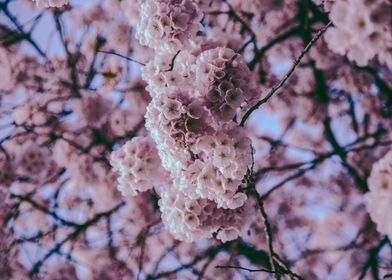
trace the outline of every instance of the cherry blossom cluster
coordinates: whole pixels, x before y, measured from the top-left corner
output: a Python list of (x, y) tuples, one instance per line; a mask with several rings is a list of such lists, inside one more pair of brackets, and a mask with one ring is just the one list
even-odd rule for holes
[(253, 77), (241, 56), (228, 48), (217, 47), (212, 49), (203, 51), (197, 57), (184, 51), (170, 61), (169, 56), (160, 54), (143, 69), (143, 78), (147, 80), (149, 90), (153, 98), (147, 109), (146, 120), (146, 127), (150, 132), (157, 146), (164, 168), (171, 172), (174, 183), (174, 187), (178, 188), (193, 199), (206, 198), (214, 201), (220, 207), (233, 209), (242, 206), (247, 197), (244, 193), (240, 195), (236, 193), (252, 162), (251, 142), (233, 120), (240, 110), (255, 100), (258, 95)]
[[(7, 279), (124, 279), (232, 279), (274, 277), (255, 270), (251, 276), (239, 269), (215, 269), (225, 265), (260, 270), (264, 252), (273, 251), (281, 277), (308, 279), (354, 279), (360, 270), (363, 278), (371, 277), (376, 266), (380, 278), (391, 273), (386, 265), (391, 258), (391, 247), (384, 235), (392, 236), (387, 215), (391, 209), (389, 155), (377, 163), (368, 181), (369, 167), (391, 149), (392, 110), (390, 53), (391, 39), (390, 0), (288, 0), (284, 1), (246, 0), (103, 0), (99, 1), (61, 0), (2, 1), (0, 41), (0, 206), (0, 275)], [(243, 115), (260, 100), (262, 105), (242, 124)], [(252, 196), (256, 190), (263, 202), (256, 204)], [(370, 190), (366, 197), (368, 212), (363, 206), (368, 185)], [(238, 237), (242, 239), (228, 244), (221, 244)], [(269, 221), (272, 230), (262, 228)], [(53, 27), (45, 33), (45, 23)], [(378, 250), (369, 256), (372, 247)]]
[(169, 53), (157, 53), (153, 60), (148, 63), (142, 70), (142, 76), (144, 80), (148, 82), (148, 89), (153, 98), (154, 97), (178, 90), (187, 91), (192, 88), (193, 92), (181, 95), (187, 95), (193, 98), (198, 98), (198, 102), (206, 109), (217, 127), (221, 123), (226, 123), (233, 119), (237, 113), (240, 113), (253, 104), (259, 95), (254, 76), (247, 66), (242, 56), (234, 52), (232, 49), (224, 47), (214, 47), (213, 43), (212, 48), (202, 51), (199, 48), (192, 51), (183, 50), (175, 56)]
[(375, 222), (377, 226), (377, 230), (382, 234), (386, 234), (391, 240), (392, 236), (392, 224), (390, 221), (390, 214), (392, 210), (392, 152), (390, 151), (381, 159), (373, 165), (372, 171), (370, 176), (368, 179), (369, 192), (365, 194), (367, 209), (373, 222)]
[(236, 129), (226, 131), (223, 133), (217, 133), (214, 135), (207, 135), (200, 138), (196, 144), (194, 150), (194, 154), (198, 155), (200, 159), (195, 161), (193, 167), (199, 169), (200, 173), (195, 176), (190, 176), (185, 173), (180, 178), (180, 182), (184, 185), (188, 182), (189, 193), (191, 189), (195, 186), (197, 197), (207, 198), (216, 202), (219, 207), (234, 209), (242, 206), (245, 202), (247, 198), (244, 193), (237, 192), (239, 187), (244, 185), (242, 181), (249, 170), (252, 163), (252, 157), (251, 142), (249, 138), (244, 135), (242, 131), (236, 128)]
[[(221, 172), (211, 164), (203, 168), (203, 161), (197, 161), (183, 173), (184, 179), (175, 181), (171, 185), (167, 171), (162, 168), (155, 144), (149, 137), (138, 136), (127, 142), (111, 155), (111, 163), (113, 170), (119, 174), (118, 183), (118, 190), (125, 196), (129, 195), (134, 196), (146, 191), (155, 186), (161, 194), (159, 204), (162, 215), (162, 221), (173, 235), (180, 240), (191, 242), (204, 238), (208, 238), (217, 233), (216, 237), (224, 242), (235, 239), (246, 231), (250, 224), (249, 214), (253, 207), (249, 200), (245, 203), (247, 196), (240, 192), (234, 193), (241, 181), (224, 180)], [(234, 149), (239, 147), (240, 143), (232, 143), (229, 138), (223, 139), (208, 137), (210, 139), (201, 139), (197, 149), (205, 150), (216, 144), (228, 145), (228, 151), (232, 144)], [(222, 208), (211, 198), (221, 198), (218, 202), (231, 209)], [(191, 194), (192, 187), (196, 188), (195, 200)], [(191, 184), (186, 180), (191, 179), (189, 174), (193, 175), (193, 180)], [(201, 198), (198, 193), (205, 193), (205, 198)], [(250, 142), (245, 144), (249, 150)], [(214, 158), (210, 158), (210, 162), (214, 162)], [(177, 192), (177, 187), (182, 190)], [(238, 155), (239, 160), (242, 155)], [(228, 198), (228, 203), (224, 200)]]
[(146, 119), (146, 128), (150, 130), (151, 135), (154, 140), (161, 155), (163, 165), (167, 170), (171, 170), (176, 167), (181, 168), (191, 156), (191, 154), (187, 147), (192, 144), (202, 135), (203, 135), (211, 129), (208, 123), (208, 119), (204, 118), (207, 114), (200, 104), (194, 101), (183, 92), (173, 92), (172, 94), (164, 95), (163, 94), (153, 99), (147, 108)]
[(153, 99), (147, 109), (146, 120), (146, 127), (150, 132), (157, 146), (164, 168), (171, 172), (174, 182), (174, 186), (193, 198), (208, 198), (215, 201), (219, 207), (234, 208), (241, 206), (246, 198), (239, 202), (235, 194), (250, 166), (252, 161), (250, 139), (245, 136), (240, 128), (236, 128), (234, 124), (230, 123), (214, 128), (213, 119), (199, 99), (192, 99), (186, 94), (182, 92), (175, 92), (168, 95), (163, 94)]
[(217, 48), (207, 50), (201, 53), (198, 57), (194, 66), (196, 78), (196, 84), (200, 86), (199, 93), (202, 97), (204, 105), (213, 117), (216, 122), (227, 122), (233, 119), (238, 111), (245, 104), (251, 104), (259, 95), (256, 87), (256, 83), (252, 73), (247, 66), (242, 56), (236, 53), (232, 50), (228, 48)]
[(150, 137), (143, 136), (139, 136), (133, 138), (111, 154), (110, 162), (113, 168), (113, 170), (119, 174), (118, 181), (118, 189), (124, 196), (129, 195), (135, 196), (140, 192), (144, 192), (150, 189), (154, 186), (165, 184), (166, 180), (166, 172), (163, 168), (154, 143)]
[(377, 55), (379, 62), (392, 68), (392, 30), (391, 23), (392, 9), (390, 1), (386, 0), (369, 1), (365, 0), (339, 0), (334, 3), (329, 16), (335, 26), (327, 31), (326, 36), (327, 42), (331, 50), (341, 55), (347, 55), (348, 59), (355, 62), (358, 66), (363, 66), (367, 65), (368, 61)]
[[(151, 148), (152, 142), (147, 138), (134, 138), (112, 154), (111, 161), (114, 170), (120, 174), (119, 189), (123, 195), (134, 195), (158, 185), (162, 186), (158, 191), (161, 197), (159, 203), (164, 224), (175, 237), (190, 242), (214, 235), (223, 242), (237, 238), (249, 227), (248, 213), (253, 209), (247, 195), (240, 191), (251, 168), (253, 151), (250, 140), (238, 125), (235, 120), (242, 110), (253, 103), (259, 95), (254, 78), (241, 55), (229, 48), (217, 46), (217, 43), (205, 44), (203, 48), (191, 47), (188, 40), (195, 35), (199, 27), (200, 15), (195, 4), (190, 1), (147, 1), (142, 3), (140, 15), (142, 24), (138, 24), (136, 37), (142, 44), (155, 47), (156, 55), (142, 70), (142, 77), (147, 83), (147, 88), (152, 98), (147, 108), (145, 125), (156, 145), (156, 150)], [(177, 47), (168, 47), (172, 42), (172, 38), (183, 33), (189, 34)], [(176, 33), (164, 32), (160, 35), (149, 30), (149, 26), (160, 29), (160, 24), (169, 26), (166, 30), (176, 30)], [(162, 177), (171, 178), (164, 183)], [(161, 173), (160, 164), (166, 170)], [(146, 170), (155, 170), (153, 175)], [(147, 144), (148, 152), (144, 151)], [(166, 22), (170, 16), (171, 22)]]
[(136, 37), (142, 45), (148, 46), (156, 50), (164, 51), (174, 53), (179, 50), (190, 45), (190, 41), (200, 28), (200, 21), (202, 17), (202, 14), (194, 2), (190, 0), (171, 0), (167, 1), (161, 0), (147, 0), (140, 6), (140, 21), (137, 26)]
[(189, 199), (184, 193), (171, 190), (163, 193), (159, 203), (160, 208), (162, 212), (162, 218), (163, 222), (176, 239), (189, 242), (193, 242), (205, 238), (212, 238), (215, 233), (216, 238), (224, 242), (236, 239), (248, 230), (250, 220), (248, 215), (252, 215), (253, 205), (249, 200), (247, 204), (235, 209), (228, 209), (218, 208), (216, 204), (212, 201), (207, 199)]
[(141, 74), (143, 79), (148, 82), (147, 89), (153, 98), (169, 90), (180, 90), (186, 91), (191, 87), (193, 82), (191, 78), (194, 77), (194, 73), (192, 69), (197, 57), (188, 51), (181, 50), (175, 57), (175, 62), (173, 54), (165, 52), (160, 52), (156, 53), (153, 59), (147, 63), (147, 65), (141, 69)]

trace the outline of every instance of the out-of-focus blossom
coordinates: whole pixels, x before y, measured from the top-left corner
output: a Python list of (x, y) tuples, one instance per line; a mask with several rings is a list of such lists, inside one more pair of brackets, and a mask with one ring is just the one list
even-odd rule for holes
[(369, 188), (369, 192), (365, 196), (367, 204), (367, 208), (371, 218), (377, 225), (377, 229), (380, 233), (385, 234), (390, 238), (392, 238), (392, 224), (390, 220), (389, 214), (392, 210), (392, 152), (388, 152), (385, 156), (373, 165), (372, 171), (368, 181)]
[(36, 4), (36, 5), (40, 7), (44, 7), (48, 8), (49, 7), (61, 7), (68, 4), (69, 1), (67, 0), (33, 0)]

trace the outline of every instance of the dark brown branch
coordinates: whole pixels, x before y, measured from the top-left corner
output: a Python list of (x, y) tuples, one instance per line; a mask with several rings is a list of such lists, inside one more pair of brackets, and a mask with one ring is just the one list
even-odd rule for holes
[(154, 276), (150, 275), (146, 278), (150, 280), (154, 279), (157, 279), (166, 278), (183, 270), (191, 268), (198, 263), (204, 259), (209, 257), (209, 256), (213, 255), (222, 250), (226, 248), (228, 248), (231, 243), (227, 241), (227, 243), (222, 244), (215, 247), (211, 247), (209, 248), (203, 253), (197, 256), (191, 261), (176, 268), (172, 270), (160, 273)]
[(86, 229), (95, 224), (99, 221), (104, 217), (107, 217), (111, 215), (125, 205), (124, 201), (111, 210), (97, 214), (97, 215), (83, 224), (77, 226), (75, 230), (61, 241), (56, 244), (52, 249), (48, 251), (42, 259), (36, 262), (32, 268), (29, 273), (30, 276), (32, 276), (39, 272), (39, 271), (41, 267), (44, 263), (47, 260), (54, 254), (59, 253), (63, 245), (67, 243), (69, 241), (74, 240), (80, 236), (80, 235), (86, 231)]
[(215, 268), (221, 269), (225, 269), (229, 268), (236, 269), (244, 270), (250, 272), (264, 272), (271, 273), (275, 274), (279, 272), (277, 272), (272, 270), (266, 269), (251, 269), (239, 266), (232, 266), (228, 265), (226, 266), (216, 266)]
[[(377, 267), (378, 262), (377, 258), (379, 253), (384, 246), (385, 245), (389, 242), (387, 237), (385, 237), (378, 245), (370, 249), (368, 254), (368, 258), (362, 269), (361, 273), (359, 277), (359, 280), (365, 279), (366, 275), (368, 270), (374, 268), (372, 267)], [(377, 278), (375, 279), (379, 279), (377, 275), (373, 275)], [(373, 273), (378, 273), (374, 271), (373, 271)]]
[(12, 23), (14, 24), (18, 31), (21, 37), (31, 44), (31, 45), (39, 54), (41, 56), (46, 59), (47, 57), (45, 53), (31, 37), (31, 34), (24, 31), (23, 26), (19, 23), (17, 19), (9, 10), (7, 6), (8, 1), (7, 3), (0, 3), (0, 8)]
[(336, 152), (336, 154), (340, 157), (342, 164), (353, 178), (358, 186), (362, 192), (366, 192), (368, 189), (368, 187), (365, 179), (361, 178), (361, 177), (355, 169), (348, 163), (346, 159), (347, 151), (340, 146), (335, 136), (331, 127), (330, 122), (331, 121), (329, 117), (327, 117), (324, 122), (324, 126), (327, 139), (332, 146)]
[(273, 246), (273, 236), (271, 226), (268, 217), (264, 208), (264, 203), (256, 189), (255, 191), (254, 189), (254, 195), (256, 199), (258, 207), (260, 211), (263, 221), (266, 238), (268, 246), (268, 249), (270, 264), (273, 269), (277, 275), (276, 274), (277, 279), (280, 279), (278, 271), (278, 268), (274, 260), (274, 256), (275, 254)]

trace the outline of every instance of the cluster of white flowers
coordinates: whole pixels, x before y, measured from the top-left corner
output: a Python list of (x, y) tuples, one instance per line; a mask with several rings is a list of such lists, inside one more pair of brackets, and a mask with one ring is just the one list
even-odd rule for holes
[(240, 128), (226, 131), (200, 137), (196, 144), (192, 146), (191, 152), (197, 159), (192, 162), (187, 169), (182, 169), (176, 177), (175, 184), (178, 187), (191, 198), (205, 198), (214, 201), (220, 207), (234, 209), (240, 207), (245, 203), (247, 196), (243, 193), (237, 192), (239, 187), (243, 185), (242, 181), (251, 165), (252, 159), (251, 142), (249, 138), (242, 134)]
[[(164, 223), (175, 237), (182, 240), (193, 241), (206, 237), (211, 237), (213, 233), (218, 233), (217, 238), (226, 241), (237, 238), (247, 226), (246, 222), (226, 228), (224, 220), (211, 220), (201, 212), (196, 214), (178, 210), (170, 201), (179, 199), (185, 203), (199, 203), (207, 205), (214, 212), (213, 216), (225, 216), (244, 221), (249, 221), (242, 214), (248, 198), (246, 194), (238, 192), (249, 169), (252, 162), (251, 141), (232, 120), (241, 107), (258, 95), (249, 70), (240, 56), (230, 49), (218, 47), (195, 56), (183, 50), (174, 60), (172, 56), (159, 54), (155, 59), (143, 69), (143, 78), (147, 80), (149, 90), (153, 98), (147, 109), (146, 118), (146, 126), (155, 142), (164, 168), (170, 172), (173, 183), (169, 189), (177, 189), (181, 192), (163, 191), (160, 203)], [(216, 91), (215, 96), (211, 96), (211, 91)]]
[(110, 161), (114, 171), (119, 174), (118, 183), (118, 189), (124, 196), (129, 195), (133, 196), (150, 189), (156, 185), (163, 184), (166, 182), (166, 172), (161, 166), (160, 159), (158, 155), (153, 141), (148, 137), (138, 136), (127, 142), (119, 149), (111, 154), (111, 159)]
[[(148, 63), (142, 70), (142, 78), (148, 82), (148, 89), (153, 98), (175, 92), (182, 91), (181, 95), (185, 95), (191, 98), (197, 98), (199, 103), (210, 113), (216, 126), (220, 123), (226, 123), (233, 119), (240, 110), (246, 108), (256, 100), (259, 94), (254, 76), (247, 66), (242, 56), (236, 53), (231, 49), (224, 47), (215, 47), (215, 48), (203, 51), (197, 56), (188, 51), (184, 50), (175, 56), (169, 53), (158, 53), (153, 60)], [(186, 93), (191, 90), (192, 92)]]
[(373, 222), (377, 223), (377, 230), (382, 234), (386, 234), (392, 240), (392, 224), (390, 218), (390, 214), (392, 211), (392, 150), (380, 160), (373, 165), (372, 171), (370, 176), (368, 179), (369, 192), (365, 196), (368, 211)]
[(183, 241), (191, 242), (199, 240), (203, 238), (210, 238), (216, 233), (216, 238), (224, 242), (235, 239), (246, 231), (249, 227), (249, 217), (252, 213), (253, 202), (235, 209), (228, 209), (218, 208), (214, 202), (206, 199), (202, 199), (192, 200), (181, 192), (174, 192), (173, 190), (164, 192), (159, 202), (159, 205), (162, 212), (162, 218), (163, 222), (173, 235), (176, 238)]
[(171, 172), (175, 186), (192, 199), (205, 198), (215, 201), (219, 207), (232, 208), (240, 207), (246, 199), (246, 195), (236, 193), (252, 161), (251, 142), (237, 126), (233, 120), (242, 108), (257, 98), (258, 94), (253, 76), (241, 56), (229, 48), (218, 47), (214, 49), (203, 51), (197, 57), (183, 50), (177, 57), (160, 54), (143, 69), (143, 77), (148, 83), (148, 88), (153, 98), (147, 109), (146, 118), (146, 127), (150, 132), (157, 146), (164, 168)]
[(191, 40), (200, 29), (200, 21), (202, 17), (202, 14), (195, 3), (190, 0), (147, 0), (140, 6), (140, 21), (137, 26), (136, 37), (140, 42), (141, 44), (157, 50), (173, 53), (189, 45)]
[(208, 132), (212, 128), (208, 125), (207, 112), (198, 103), (194, 101), (185, 94), (181, 92), (175, 92), (167, 95), (162, 94), (154, 98), (147, 108), (146, 119), (146, 126), (149, 130), (153, 139), (157, 144), (160, 152), (164, 167), (169, 170), (181, 165), (185, 162), (192, 156), (189, 151), (189, 145), (195, 143), (196, 139)]
[[(252, 152), (251, 141), (235, 120), (242, 110), (257, 99), (258, 93), (254, 77), (248, 68), (242, 56), (231, 49), (213, 44), (193, 48), (189, 41), (199, 29), (200, 14), (195, 3), (189, 0), (152, 1), (148, 0), (141, 7), (141, 22), (138, 26), (137, 37), (141, 43), (152, 47), (157, 51), (155, 56), (142, 70), (142, 77), (147, 83), (147, 88), (152, 98), (147, 108), (145, 125), (156, 145), (156, 150), (150, 150), (149, 158), (154, 158), (149, 167), (144, 157), (137, 156), (138, 144), (143, 149), (144, 141), (152, 141), (142, 138), (133, 140), (112, 154), (111, 162), (113, 169), (121, 174), (119, 190), (124, 194), (137, 194), (161, 183), (159, 165), (164, 168), (162, 172), (168, 179), (158, 191), (161, 197), (159, 203), (163, 221), (170, 231), (176, 238), (187, 241), (195, 241), (202, 238), (215, 236), (224, 242), (239, 237), (249, 226), (249, 213), (253, 206), (247, 195), (241, 190), (244, 186), (252, 164)], [(139, 163), (144, 162), (139, 173)], [(173, 38), (180, 42), (173, 44)]]
[(218, 47), (213, 49), (202, 52), (198, 57), (195, 65), (196, 83), (201, 89), (200, 93), (203, 97), (203, 102), (215, 121), (220, 122), (227, 122), (233, 119), (240, 107), (246, 103), (250, 103), (258, 96), (258, 92), (256, 88), (256, 82), (251, 72), (244, 61), (243, 57), (228, 48), (222, 48)]
[(188, 51), (182, 51), (175, 57), (170, 53), (157, 53), (151, 61), (146, 66), (142, 68), (142, 78), (146, 81), (148, 81), (147, 89), (153, 98), (169, 90), (189, 90), (193, 83), (192, 78), (194, 74), (192, 67), (196, 61), (196, 57)]
[(326, 40), (330, 49), (335, 52), (341, 55), (347, 55), (348, 59), (355, 62), (360, 66), (365, 66), (369, 60), (377, 55), (380, 62), (392, 68), (392, 28), (390, 23), (392, 14), (392, 4), (386, 0), (377, 0), (373, 1), (363, 0), (339, 0), (334, 3), (329, 16), (335, 26), (326, 31)]
[(68, 4), (69, 0), (33, 0), (39, 8), (40, 7), (47, 7), (45, 8), (52, 7), (61, 7)]

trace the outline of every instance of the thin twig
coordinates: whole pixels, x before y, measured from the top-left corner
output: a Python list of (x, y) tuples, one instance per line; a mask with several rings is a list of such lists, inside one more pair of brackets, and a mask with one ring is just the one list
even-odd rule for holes
[(26, 33), (21, 25), (18, 21), (16, 17), (10, 12), (6, 4), (0, 3), (4, 5), (1, 6), (1, 10), (15, 26), (23, 38), (30, 43), (35, 50), (39, 53), (39, 55), (46, 59), (47, 59), (47, 57), (45, 53), (32, 38), (30, 33)]
[(263, 201), (260, 196), (256, 190), (254, 190), (254, 192), (259, 209), (263, 219), (264, 227), (265, 230), (268, 247), (269, 256), (271, 268), (275, 271), (277, 271), (274, 260), (273, 258), (275, 254), (273, 246), (273, 238), (271, 226), (269, 222), (268, 217), (265, 210)]
[(241, 121), (240, 126), (244, 126), (246, 121), (249, 117), (253, 111), (257, 110), (261, 105), (265, 103), (281, 88), (282, 88), (285, 83), (290, 77), (305, 55), (315, 43), (327, 29), (330, 25), (331, 27), (332, 22), (328, 22), (323, 28), (319, 30), (315, 36), (312, 39), (306, 46), (297, 58), (293, 63), (291, 67), (285, 75), (282, 80), (280, 80), (277, 84), (273, 86), (265, 97), (259, 101), (246, 112)]
[(37, 261), (30, 270), (29, 275), (31, 277), (40, 271), (41, 266), (54, 254), (60, 254), (62, 248), (64, 244), (71, 240), (76, 240), (79, 236), (85, 232), (88, 227), (97, 223), (101, 218), (110, 216), (110, 215), (118, 210), (126, 204), (123, 202), (110, 210), (105, 212), (99, 213), (94, 217), (83, 224), (75, 226), (75, 231), (71, 232), (67, 237), (55, 244), (55, 246), (46, 253), (43, 258)]
[(100, 50), (97, 52), (108, 54), (114, 55), (125, 59), (132, 62), (136, 63), (140, 65), (144, 66), (147, 64), (138, 61), (134, 59), (117, 53), (109, 51), (104, 51)]
[(220, 266), (215, 266), (215, 268), (222, 269), (231, 268), (236, 269), (245, 270), (249, 272), (264, 272), (271, 273), (275, 274), (279, 272), (277, 272), (272, 270), (266, 269), (251, 269), (239, 266), (229, 266), (231, 265), (226, 266), (222, 266), (218, 265)]
[(138, 237), (141, 243), (140, 253), (139, 257), (138, 266), (137, 280), (139, 280), (142, 272), (143, 270), (143, 266), (144, 256), (146, 243), (147, 237), (148, 239), (149, 232), (152, 226), (153, 226), (158, 223), (156, 222), (154, 222), (146, 227), (146, 229), (141, 232), (139, 237)]
[(180, 49), (173, 57), (171, 63), (169, 64), (169, 68), (163, 72), (171, 72), (173, 70), (175, 62), (175, 60), (181, 51)]

